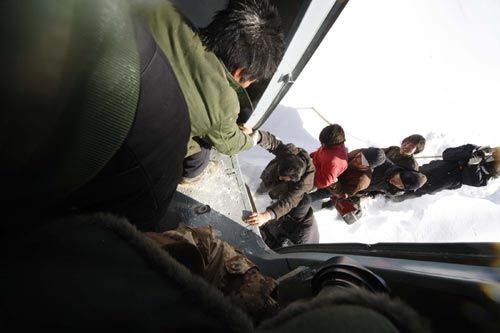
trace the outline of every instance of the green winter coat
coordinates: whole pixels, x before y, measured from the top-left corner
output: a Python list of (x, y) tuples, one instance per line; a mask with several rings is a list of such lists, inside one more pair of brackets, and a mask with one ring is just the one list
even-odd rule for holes
[(234, 79), (219, 59), (211, 52), (206, 51), (197, 34), (184, 18), (169, 2), (165, 1), (160, 5), (141, 9), (142, 14), (150, 29), (153, 36), (166, 55), (174, 71), (185, 98), (189, 110), (191, 123), (191, 139), (189, 143), (187, 157), (201, 150), (199, 146), (192, 137), (208, 139), (218, 151), (224, 154), (231, 155), (253, 147), (252, 139), (238, 128), (236, 121), (241, 107), (251, 107), (251, 103), (245, 90)]

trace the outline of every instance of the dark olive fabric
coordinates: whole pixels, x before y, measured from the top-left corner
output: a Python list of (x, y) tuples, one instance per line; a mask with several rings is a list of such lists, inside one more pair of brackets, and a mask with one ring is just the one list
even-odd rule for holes
[(4, 190), (9, 193), (10, 202), (50, 203), (58, 200), (90, 179), (105, 165), (122, 144), (133, 122), (139, 94), (139, 61), (127, 2), (115, 0), (63, 1), (10, 1), (2, 1), (1, 7), (3, 24), (1, 30), (2, 49), (0, 56), (6, 70), (2, 80), (2, 97), (3, 105), (0, 122), (1, 161)]
[(286, 333), (307, 332), (324, 333), (328, 332), (345, 333), (368, 332), (386, 333), (393, 332), (422, 333), (433, 331), (427, 320), (419, 315), (415, 310), (401, 300), (384, 293), (375, 293), (362, 288), (325, 287), (318, 295), (311, 299), (292, 302), (276, 316), (262, 323), (258, 328), (258, 332), (281, 332)]
[(156, 244), (124, 219), (106, 214), (96, 214), (89, 216), (72, 217), (49, 222), (29, 231), (21, 230), (0, 237), (0, 332), (46, 331), (57, 332), (212, 332), (280, 332), (428, 332), (425, 322), (409, 306), (384, 294), (377, 294), (358, 288), (329, 288), (312, 299), (293, 302), (275, 316), (262, 323), (255, 329), (249, 316), (225, 299), (222, 293), (200, 277), (194, 275)]
[(386, 333), (395, 333), (399, 332), (387, 318), (373, 310), (365, 308), (361, 306), (344, 305), (315, 309), (290, 319), (285, 322), (280, 326), (266, 329), (258, 329), (257, 332), (289, 333), (304, 332), (324, 333), (328, 332), (339, 333), (363, 333), (367, 332)]
[(74, 192), (73, 192), (64, 205), (79, 213), (84, 212), (107, 211), (118, 215), (127, 217), (129, 221), (144, 231), (157, 231), (165, 217), (167, 209), (182, 175), (182, 165), (190, 132), (190, 124), (189, 115), (185, 101), (172, 69), (165, 55), (158, 46), (143, 23), (138, 21), (136, 25), (136, 35), (141, 65), (141, 92), (134, 123), (124, 143), (103, 169), (89, 182)]

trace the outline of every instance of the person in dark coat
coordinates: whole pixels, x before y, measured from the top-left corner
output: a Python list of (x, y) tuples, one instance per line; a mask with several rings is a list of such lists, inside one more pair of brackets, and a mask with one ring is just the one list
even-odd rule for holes
[(396, 146), (391, 146), (383, 150), (387, 158), (395, 164), (405, 168), (414, 170), (418, 172), (419, 165), (414, 156), (414, 155), (418, 154), (424, 150), (426, 141), (424, 137), (418, 134), (414, 134), (405, 138), (402, 142), (400, 147)]
[(412, 170), (406, 169), (393, 163), (387, 159), (383, 164), (375, 168), (373, 172), (370, 184), (365, 190), (359, 192), (358, 197), (369, 195), (373, 196), (378, 194), (382, 194), (389, 197), (401, 195), (406, 191), (408, 192), (417, 190), (425, 183), (427, 179), (425, 175)]
[(287, 246), (299, 244), (315, 244), (319, 243), (319, 229), (311, 207), (309, 207), (306, 214), (299, 222), (290, 214), (286, 215), (274, 222), (264, 224), (260, 229), (261, 234), (263, 239), (270, 249), (274, 249)]
[[(306, 221), (310, 210), (311, 199), (307, 193), (313, 188), (315, 168), (307, 151), (291, 143), (285, 144), (270, 133), (265, 131), (257, 131), (260, 140), (258, 144), (276, 156), (265, 168), (261, 175), (261, 183), (257, 193), (268, 193), (273, 202), (263, 213), (253, 212), (244, 221), (251, 225), (260, 227), (269, 222), (287, 225), (291, 224), (296, 226), (286, 234), (302, 235), (286, 237), (300, 243), (308, 240), (308, 231), (313, 232), (313, 220)], [(310, 241), (318, 241), (315, 236)], [(286, 216), (286, 220), (282, 219)]]
[(420, 170), (427, 178), (427, 182), (420, 188), (413, 193), (405, 193), (399, 200), (410, 198), (417, 197), (427, 194), (433, 194), (439, 191), (457, 189), (464, 185), (479, 187), (486, 186), (489, 180), (498, 177), (500, 173), (500, 147), (491, 148), (489, 147), (482, 147), (472, 144), (467, 144), (457, 147), (447, 148), (442, 155), (442, 160), (434, 160), (427, 164), (421, 166)]

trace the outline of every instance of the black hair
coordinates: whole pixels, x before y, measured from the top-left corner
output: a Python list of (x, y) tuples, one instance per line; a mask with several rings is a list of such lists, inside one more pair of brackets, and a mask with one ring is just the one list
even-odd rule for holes
[(278, 166), (278, 176), (290, 176), (291, 180), (295, 182), (299, 181), (302, 177), (306, 169), (306, 163), (300, 156), (289, 154), (291, 155), (287, 155), (280, 160)]
[(319, 136), (320, 143), (327, 148), (331, 148), (334, 146), (345, 142), (345, 136), (343, 128), (337, 124), (331, 124), (322, 129)]
[(228, 70), (232, 73), (239, 68), (242, 68), (241, 79), (245, 81), (258, 80), (270, 78), (276, 70), (281, 59), (284, 49), (284, 40), (281, 25), (281, 20), (276, 8), (270, 4), (268, 0), (230, 0), (226, 9), (217, 12), (213, 20), (207, 27), (200, 29), (200, 37), (206, 49), (214, 53), (225, 65)]
[(426, 142), (426, 139), (421, 135), (417, 134), (413, 134), (403, 139), (402, 143), (409, 142), (413, 143), (416, 147), (414, 154), (417, 154), (424, 150)]

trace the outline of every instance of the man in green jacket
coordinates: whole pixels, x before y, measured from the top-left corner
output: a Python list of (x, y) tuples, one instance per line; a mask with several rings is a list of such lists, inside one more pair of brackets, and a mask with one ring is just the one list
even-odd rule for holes
[(191, 183), (200, 179), (200, 175), (208, 164), (210, 150), (212, 146), (220, 153), (232, 155), (256, 145), (250, 136), (252, 131), (243, 125), (238, 126), (236, 122), (241, 109), (252, 109), (252, 104), (245, 90), (249, 86), (256, 81), (269, 78), (274, 74), (282, 55), (284, 45), (280, 19), (277, 10), (266, 0), (258, 0), (246, 1), (238, 0), (229, 2), (228, 7), (218, 12), (210, 24), (198, 32), (193, 30), (183, 17), (167, 2), (158, 7), (149, 8), (142, 13), (150, 31), (172, 65), (188, 107), (191, 123), (191, 134), (184, 166), (183, 183)]

